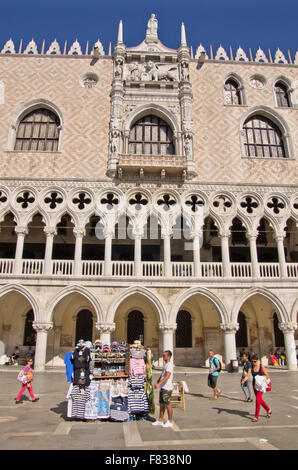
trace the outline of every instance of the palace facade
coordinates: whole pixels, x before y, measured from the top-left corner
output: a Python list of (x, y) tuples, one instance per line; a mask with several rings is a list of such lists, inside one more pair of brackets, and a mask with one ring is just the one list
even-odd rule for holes
[(210, 348), (222, 356), (226, 366), (242, 348), (259, 353), (264, 364), (274, 349), (286, 350), (288, 369), (296, 369), (295, 333), (297, 341), (298, 285), (298, 202), (297, 173), (298, 51), (294, 59), (278, 49), (275, 54), (258, 50), (254, 57), (239, 47), (236, 53), (222, 48), (206, 50), (201, 44), (194, 55), (187, 44), (185, 28), (181, 25), (181, 43), (178, 50), (169, 49), (159, 41), (157, 18), (153, 14), (148, 22), (145, 40), (136, 47), (125, 47), (121, 21), (114, 50), (106, 55), (100, 42), (83, 49), (77, 41), (68, 48), (55, 42), (38, 50), (33, 39), (26, 47), (21, 43), (17, 48), (11, 39), (2, 48), (0, 56), (0, 336), (10, 354), (18, 344), (23, 354), (29, 346), (35, 346), (35, 370), (63, 364), (64, 353), (73, 348), (79, 338), (108, 341), (142, 339), (145, 345), (151, 347), (156, 361), (165, 349), (173, 349), (175, 365), (204, 365)]

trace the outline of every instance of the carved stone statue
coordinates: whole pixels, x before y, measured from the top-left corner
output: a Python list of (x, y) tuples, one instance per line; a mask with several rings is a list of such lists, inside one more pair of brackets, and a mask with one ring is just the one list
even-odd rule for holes
[(135, 63), (129, 64), (128, 69), (130, 73), (130, 80), (133, 81), (139, 81), (140, 79), (140, 71), (139, 66), (138, 64), (134, 62)]
[(184, 81), (189, 81), (189, 67), (187, 62), (185, 61), (184, 60), (181, 64), (181, 80)]
[(111, 134), (110, 146), (110, 150), (111, 154), (117, 154), (119, 149), (118, 136), (118, 132), (114, 131)]
[(117, 59), (115, 65), (115, 71), (114, 73), (115, 77), (120, 79), (122, 78), (123, 70), (123, 61), (121, 59)]
[(158, 26), (158, 21), (156, 18), (155, 14), (152, 14), (150, 19), (149, 20), (147, 25), (146, 38), (149, 39), (156, 39), (158, 38), (157, 34)]
[(192, 140), (190, 136), (188, 135), (186, 135), (184, 139), (184, 146), (185, 156), (188, 158), (186, 159), (190, 159), (192, 154)]

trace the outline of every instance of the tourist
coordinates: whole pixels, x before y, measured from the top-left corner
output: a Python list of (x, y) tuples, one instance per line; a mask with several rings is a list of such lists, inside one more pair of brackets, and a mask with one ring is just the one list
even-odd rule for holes
[(22, 403), (20, 401), (21, 397), (27, 388), (32, 399), (32, 402), (35, 402), (39, 400), (39, 398), (35, 398), (34, 394), (33, 393), (32, 386), (31, 384), (34, 378), (33, 372), (31, 367), (32, 367), (33, 362), (32, 358), (28, 358), (26, 361), (26, 366), (24, 370), (24, 375), (28, 376), (27, 377), (27, 383), (23, 383), (22, 387), (16, 399), (16, 404)]
[(12, 355), (11, 354), (10, 359), (13, 365), (17, 365), (17, 361), (20, 355), (20, 351), (18, 346), (16, 346), (14, 351)]
[[(159, 419), (152, 423), (154, 426), (160, 425), (164, 427), (173, 427), (172, 418), (173, 414), (173, 410), (170, 404), (173, 388), (173, 364), (171, 360), (172, 355), (172, 351), (164, 351), (163, 356), (164, 364), (162, 373), (157, 382), (153, 388), (156, 389), (160, 386), (160, 397), (159, 401), (160, 405), (160, 412)], [(167, 410), (168, 417), (168, 421), (164, 424), (163, 421), (165, 410)]]
[(256, 376), (265, 376), (267, 381), (269, 379), (269, 375), (267, 371), (264, 366), (261, 365), (258, 356), (256, 354), (252, 356), (252, 367), (253, 385), (254, 391), (256, 398), (256, 404), (255, 415), (252, 421), (257, 422), (259, 418), (259, 415), (261, 406), (265, 409), (267, 413), (266, 417), (269, 418), (271, 417), (272, 411), (264, 401), (263, 399), (263, 395), (264, 391), (256, 390)]
[(209, 399), (212, 400), (216, 400), (218, 397), (222, 392), (222, 390), (218, 389), (217, 386), (217, 382), (218, 376), (220, 369), (220, 361), (215, 357), (214, 353), (211, 349), (209, 352), (209, 369), (208, 382), (208, 386), (213, 389), (214, 394), (215, 395)]
[(241, 382), (241, 387), (244, 393), (246, 398), (246, 402), (252, 402), (253, 400), (253, 387), (252, 385), (253, 381), (253, 377), (251, 373), (252, 371), (252, 364), (250, 360), (249, 362), (248, 356), (245, 352), (242, 356), (243, 366), (243, 372)]

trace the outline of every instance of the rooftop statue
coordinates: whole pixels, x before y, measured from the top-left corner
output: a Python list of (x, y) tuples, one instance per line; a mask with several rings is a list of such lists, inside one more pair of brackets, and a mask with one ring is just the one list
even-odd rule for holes
[(150, 19), (149, 20), (147, 25), (146, 38), (148, 40), (157, 40), (158, 38), (157, 32), (158, 28), (158, 21), (155, 15), (156, 14), (152, 14)]

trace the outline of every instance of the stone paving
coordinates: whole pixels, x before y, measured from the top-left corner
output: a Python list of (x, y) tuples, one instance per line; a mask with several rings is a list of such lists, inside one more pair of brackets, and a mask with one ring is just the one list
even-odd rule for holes
[[(182, 450), (253, 450), (298, 449), (298, 373), (284, 370), (270, 370), (273, 388), (272, 392), (265, 395), (265, 400), (273, 410), (271, 420), (266, 419), (264, 409), (258, 423), (251, 422), (254, 412), (254, 403), (246, 403), (240, 387), (240, 373), (231, 374), (224, 372), (220, 373), (219, 384), (223, 391), (222, 396), (216, 401), (209, 400), (211, 390), (207, 386), (207, 371), (202, 369), (176, 369), (175, 380), (185, 380), (191, 393), (186, 394), (186, 410), (174, 409), (174, 429), (154, 428), (150, 421), (143, 421), (123, 423), (109, 422), (85, 422), (69, 421), (66, 417), (67, 406), (66, 395), (68, 388), (63, 370), (52, 370), (36, 373), (33, 387), (35, 395), (41, 398), (37, 403), (31, 403), (28, 392), (23, 395), (23, 403), (16, 406), (14, 400), (20, 387), (16, 379), (19, 367), (0, 368), (0, 450), (69, 450), (73, 449), (94, 450), (98, 449), (115, 450)], [(157, 380), (159, 372), (154, 370), (153, 381)]]

